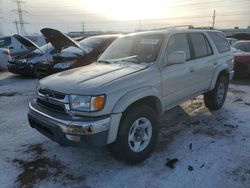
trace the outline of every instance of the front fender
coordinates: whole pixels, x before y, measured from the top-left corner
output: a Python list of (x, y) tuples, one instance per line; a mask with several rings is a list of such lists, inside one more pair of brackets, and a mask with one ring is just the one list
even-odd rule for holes
[(219, 75), (222, 71), (226, 71), (226, 72), (230, 73), (230, 69), (228, 65), (226, 64), (222, 64), (216, 68), (213, 75), (209, 90), (213, 90), (215, 86), (217, 79)]
[(126, 110), (127, 107), (133, 103), (139, 100), (140, 99), (151, 96), (155, 97), (157, 100), (158, 105), (159, 105), (158, 109), (161, 113), (162, 109), (162, 103), (160, 99), (160, 92), (157, 88), (153, 87), (142, 87), (128, 92), (121, 97), (114, 106), (112, 113), (121, 113)]

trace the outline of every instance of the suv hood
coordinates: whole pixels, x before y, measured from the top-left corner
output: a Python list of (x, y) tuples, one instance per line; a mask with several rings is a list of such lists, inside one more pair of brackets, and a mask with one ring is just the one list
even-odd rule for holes
[(51, 43), (56, 49), (60, 51), (70, 46), (73, 46), (78, 48), (81, 49), (81, 46), (76, 42), (72, 39), (61, 32), (57, 30), (49, 28), (43, 28), (42, 30), (41, 28), (41, 33), (46, 37), (46, 41)]
[(95, 88), (99, 88), (115, 80), (128, 75), (142, 70), (147, 68), (148, 66), (144, 65), (130, 64), (109, 64), (93, 63), (93, 64), (86, 66), (54, 74), (45, 78), (40, 80), (40, 87), (43, 89), (47, 89), (68, 94), (72, 94), (91, 95)]
[(33, 51), (37, 49), (41, 51), (42, 53), (42, 50), (33, 42), (29, 39), (20, 35), (16, 34), (12, 36), (18, 41), (26, 48), (27, 48), (28, 51)]

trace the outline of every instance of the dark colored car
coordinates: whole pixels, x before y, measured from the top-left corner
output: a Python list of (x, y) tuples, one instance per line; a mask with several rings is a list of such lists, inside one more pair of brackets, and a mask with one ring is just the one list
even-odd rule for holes
[(48, 43), (39, 48), (39, 47), (36, 49), (32, 51), (30, 51), (22, 55), (17, 56), (12, 58), (12, 60), (7, 63), (9, 64), (7, 64), (9, 72), (26, 76), (35, 76), (34, 70), (37, 63), (46, 61), (47, 62), (52, 61), (52, 55), (58, 52), (50, 43)]
[[(63, 49), (68, 47), (72, 44), (68, 44), (62, 43), (60, 44), (55, 47), (50, 43), (48, 43), (40, 47), (39, 47), (29, 39), (20, 35), (14, 35), (15, 39), (19, 41), (22, 45), (26, 47), (27, 51), (23, 52), (20, 54), (13, 57), (11, 61), (9, 61), (8, 66), (7, 64), (9, 72), (16, 74), (18, 74), (28, 76), (36, 76), (35, 73), (36, 65), (39, 63), (45, 62), (47, 63), (53, 61), (52, 55), (54, 55), (58, 53)], [(76, 41), (81, 40), (83, 39), (81, 38), (77, 38)], [(58, 38), (61, 42), (63, 39)]]
[(49, 62), (42, 62), (37, 65), (35, 72), (37, 77), (41, 78), (52, 74), (58, 72), (70, 69), (87, 65), (97, 60), (98, 58), (111, 43), (121, 35), (102, 35), (90, 37), (84, 39), (78, 42), (73, 41), (72, 39), (60, 32), (52, 29), (47, 28), (41, 30), (41, 31), (48, 41), (56, 48), (60, 48), (61, 44), (71, 46), (65, 49), (62, 49), (60, 53), (53, 55), (53, 61)]
[(238, 78), (245, 78), (249, 76), (250, 74), (250, 41), (239, 41), (235, 43), (231, 46), (233, 47), (239, 50), (241, 50), (236, 52), (234, 54), (235, 67), (234, 65), (235, 73), (235, 77)]

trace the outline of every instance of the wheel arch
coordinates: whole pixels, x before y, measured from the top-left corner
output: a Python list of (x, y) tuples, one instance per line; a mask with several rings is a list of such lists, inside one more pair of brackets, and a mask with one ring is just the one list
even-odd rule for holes
[(227, 77), (229, 81), (230, 77), (230, 70), (228, 66), (224, 64), (223, 65), (217, 68), (214, 73), (213, 78), (211, 82), (209, 90), (213, 90), (215, 86), (216, 82), (219, 77), (223, 75)]

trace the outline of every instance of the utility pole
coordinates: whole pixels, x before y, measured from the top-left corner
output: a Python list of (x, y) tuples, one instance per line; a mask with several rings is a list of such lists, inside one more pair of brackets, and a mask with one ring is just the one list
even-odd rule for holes
[[(27, 11), (23, 10), (22, 6), (23, 2), (24, 4), (25, 2), (21, 0), (15, 0), (15, 2), (17, 5), (17, 9), (15, 10), (17, 13), (19, 18), (19, 22), (18, 22), (20, 25), (20, 31), (22, 35), (25, 35), (26, 34), (25, 25), (26, 24), (28, 23), (26, 21), (25, 23), (24, 17), (24, 13), (27, 13)], [(15, 22), (14, 22), (15, 24), (17, 23)]]
[(139, 31), (141, 31), (141, 18), (139, 18), (138, 22), (139, 20)]
[(85, 31), (85, 24), (86, 23), (82, 22), (82, 28), (83, 34)]
[(16, 19), (14, 23), (15, 24), (18, 35), (19, 34), (18, 21)]
[(215, 20), (216, 14), (216, 10), (214, 10), (213, 17), (212, 27), (214, 30), (215, 24)]
[(2, 1), (0, 0), (0, 36), (3, 35), (2, 21), (3, 20), (2, 13), (2, 7), (1, 9), (2, 5)]

